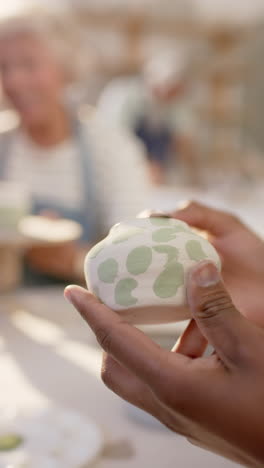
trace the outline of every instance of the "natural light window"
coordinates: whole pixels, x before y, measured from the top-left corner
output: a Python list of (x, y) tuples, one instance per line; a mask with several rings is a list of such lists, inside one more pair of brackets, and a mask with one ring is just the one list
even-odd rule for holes
[(10, 0), (5, 4), (1, 4), (0, 11), (0, 17), (3, 17), (11, 15), (15, 13), (26, 5), (26, 0)]

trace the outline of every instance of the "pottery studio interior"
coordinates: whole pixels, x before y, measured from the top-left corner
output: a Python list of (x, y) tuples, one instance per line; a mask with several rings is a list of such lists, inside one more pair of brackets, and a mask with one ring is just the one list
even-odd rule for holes
[(260, 468), (264, 466), (264, 361), (264, 109), (264, 0), (55, 0), (11, 0), (0, 2), (0, 376), (0, 468), (230, 468), (234, 467)]

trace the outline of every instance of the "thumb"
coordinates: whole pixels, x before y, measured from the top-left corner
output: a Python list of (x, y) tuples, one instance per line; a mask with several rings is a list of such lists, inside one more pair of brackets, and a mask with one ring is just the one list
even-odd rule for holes
[(223, 283), (219, 272), (213, 263), (206, 261), (196, 266), (191, 272), (188, 279), (187, 295), (192, 314), (200, 330), (207, 340), (214, 348), (219, 356), (226, 365), (237, 363), (242, 345), (245, 326), (245, 320), (232, 303), (232, 300)]

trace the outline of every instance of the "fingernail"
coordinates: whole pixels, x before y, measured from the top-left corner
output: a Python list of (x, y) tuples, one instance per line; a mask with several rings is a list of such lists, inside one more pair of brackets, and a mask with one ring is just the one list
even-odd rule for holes
[(213, 263), (209, 262), (208, 263), (201, 265), (196, 271), (193, 278), (196, 282), (198, 286), (205, 288), (207, 288), (211, 286), (213, 286), (220, 282), (220, 275), (216, 267)]
[(137, 218), (140, 219), (142, 219), (149, 218), (153, 212), (153, 210), (151, 209), (148, 209), (144, 210), (137, 214)]
[(160, 217), (167, 218), (171, 217), (166, 213), (161, 211), (159, 211), (152, 209), (148, 209), (139, 213), (137, 216), (138, 219), (143, 219), (153, 217)]
[(190, 204), (191, 203), (190, 200), (180, 200), (182, 201), (178, 202), (177, 207), (177, 211), (182, 211), (186, 209)]
[(174, 352), (176, 352), (179, 345), (181, 341), (181, 338), (183, 337), (179, 337), (176, 342), (171, 351), (172, 352), (176, 353)]
[(73, 304), (72, 292), (72, 288), (73, 287), (69, 286), (64, 290), (64, 296), (66, 300), (72, 304)]

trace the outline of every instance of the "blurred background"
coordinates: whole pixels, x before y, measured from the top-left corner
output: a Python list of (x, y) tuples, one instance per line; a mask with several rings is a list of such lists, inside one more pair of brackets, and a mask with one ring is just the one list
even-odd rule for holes
[[(195, 199), (237, 214), (257, 232), (264, 237), (263, 203), (264, 147), (263, 106), (264, 102), (264, 69), (262, 61), (264, 38), (264, 5), (262, 0), (213, 0), (71, 0), (43, 1), (10, 0), (0, 5), (0, 305), (1, 314), (0, 366), (4, 381), (0, 397), (4, 415), (0, 421), (0, 467), (77, 468), (94, 461), (100, 455), (97, 467), (172, 467), (232, 467), (231, 463), (191, 447), (180, 438), (174, 437), (149, 418), (125, 405), (103, 388), (98, 378), (100, 353), (90, 333), (63, 299), (63, 287), (70, 281), (84, 283), (83, 266), (84, 258), (90, 247), (104, 237), (112, 225), (145, 209), (167, 211), (175, 209), (182, 201)], [(23, 432), (30, 442), (26, 447), (1, 455), (1, 434)], [(168, 348), (176, 341), (183, 327), (173, 326), (144, 330)], [(57, 441), (58, 435), (67, 426), (73, 426), (78, 447), (70, 452), (68, 444)], [(55, 422), (59, 428), (49, 438), (45, 429)], [(41, 425), (38, 450), (33, 436)], [(85, 427), (88, 438), (78, 437)], [(84, 449), (90, 440), (90, 452)]]

